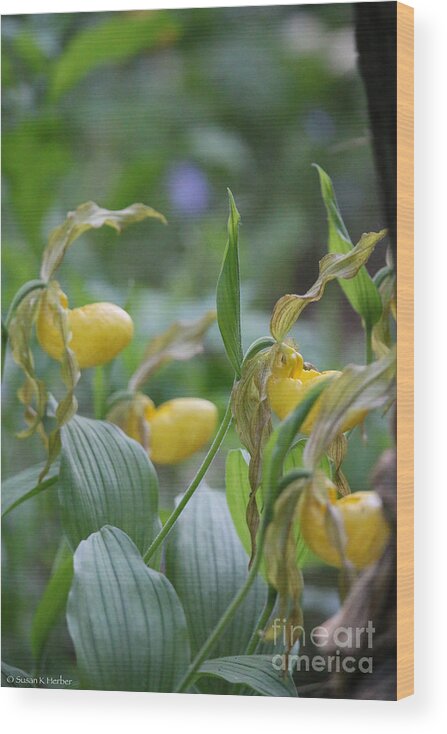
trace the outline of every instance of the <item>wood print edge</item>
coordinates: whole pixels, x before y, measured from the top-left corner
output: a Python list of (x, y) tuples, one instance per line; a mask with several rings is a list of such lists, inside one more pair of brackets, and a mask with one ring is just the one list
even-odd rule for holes
[(398, 372), (397, 391), (397, 700), (414, 694), (414, 470), (414, 415), (413, 398), (414, 328), (413, 324), (414, 256), (413, 208), (414, 204), (414, 156), (413, 152), (414, 108), (413, 94), (414, 84), (414, 9), (397, 2), (397, 322), (398, 326), (397, 355)]

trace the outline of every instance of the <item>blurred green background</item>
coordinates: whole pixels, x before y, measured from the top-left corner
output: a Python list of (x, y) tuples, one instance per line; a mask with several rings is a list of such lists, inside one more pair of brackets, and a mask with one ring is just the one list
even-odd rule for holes
[[(287, 292), (304, 292), (316, 278), (319, 260), (326, 251), (326, 219), (313, 162), (318, 162), (332, 177), (342, 213), (354, 242), (362, 232), (383, 228), (370, 141), (365, 97), (358, 71), (350, 4), (12, 16), (2, 18), (3, 113), (3, 314), (19, 285), (38, 275), (41, 256), (49, 231), (64, 219), (67, 211), (90, 199), (112, 210), (141, 200), (162, 212), (169, 219), (167, 227), (150, 220), (130, 227), (119, 237), (109, 229), (85, 235), (70, 251), (58, 276), (73, 306), (96, 300), (111, 300), (128, 309), (136, 324), (136, 338), (111, 369), (109, 390), (124, 388), (149, 339), (175, 320), (195, 318), (214, 305), (215, 286), (226, 239), (227, 187), (232, 190), (242, 217), (241, 252), (244, 344), (268, 332), (270, 312), (277, 298)], [(56, 498), (49, 493), (18, 508), (4, 523), (4, 655), (13, 664), (30, 669), (29, 624), (47, 579), (60, 537)], [(361, 325), (335, 282), (321, 302), (308, 308), (293, 332), (306, 359), (323, 369), (340, 368), (349, 361), (364, 361)], [(233, 377), (215, 326), (206, 339), (206, 352), (188, 363), (170, 364), (146, 388), (156, 404), (176, 396), (199, 396), (214, 400), (222, 411), (228, 397)], [(22, 411), (15, 394), (22, 378), (8, 354), (3, 390), (3, 476), (8, 476), (44, 457), (38, 437), (20, 442), (13, 434), (23, 427)], [(385, 422), (376, 417), (369, 419), (367, 444), (356, 430), (345, 469), (354, 490), (368, 488), (371, 467), (389, 441)], [(197, 455), (179, 467), (161, 470), (162, 507), (169, 507), (175, 494), (186, 486), (201, 458)], [(66, 670), (70, 657), (69, 644), (62, 626), (47, 671), (59, 673), (59, 657)], [(77, 391), (82, 414), (92, 415), (92, 370), (84, 372)], [(58, 393), (58, 366), (36, 349), (37, 367)], [(223, 487), (224, 454), (213, 464), (209, 483)], [(369, 268), (373, 273), (384, 263), (384, 246), (372, 258)], [(330, 612), (334, 596), (321, 595), (322, 613)], [(237, 445), (234, 434), (228, 435), (227, 446)]]

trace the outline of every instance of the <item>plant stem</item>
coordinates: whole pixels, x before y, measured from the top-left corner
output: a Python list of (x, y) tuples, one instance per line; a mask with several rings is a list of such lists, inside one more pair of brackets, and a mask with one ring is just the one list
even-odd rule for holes
[(167, 520), (160, 532), (153, 541), (143, 557), (144, 562), (147, 564), (159, 547), (172, 528), (184, 508), (189, 501), (205, 475), (215, 456), (227, 432), (232, 420), (231, 401), (229, 401), (225, 414), (211, 446), (206, 456), (194, 478), (180, 501)]
[(263, 609), (258, 620), (254, 631), (247, 646), (245, 653), (247, 656), (255, 653), (259, 643), (260, 643), (260, 634), (264, 629), (270, 617), (276, 603), (278, 594), (276, 589), (269, 585), (268, 587), (267, 598)]
[[(236, 595), (210, 635), (204, 643), (176, 688), (175, 692), (179, 693), (187, 691), (193, 684), (200, 666), (206, 659), (249, 591), (257, 575), (263, 555), (264, 545), (267, 529), (272, 520), (274, 503), (278, 497), (278, 486), (280, 482), (286, 455), (297, 433), (319, 395), (327, 388), (327, 382), (318, 384), (310, 390), (308, 395), (273, 433), (270, 438), (264, 454), (262, 486), (266, 489), (264, 509), (257, 539), (257, 550), (250, 570), (245, 583)], [(303, 477), (311, 477), (311, 471), (302, 468), (301, 473)]]

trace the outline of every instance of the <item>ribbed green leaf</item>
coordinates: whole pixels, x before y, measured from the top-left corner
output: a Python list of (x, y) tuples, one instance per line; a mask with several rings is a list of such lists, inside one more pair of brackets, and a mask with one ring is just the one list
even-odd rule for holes
[(115, 15), (98, 24), (80, 30), (71, 40), (55, 67), (51, 91), (54, 100), (71, 88), (90, 72), (107, 64), (122, 62), (167, 40), (175, 38), (178, 31), (178, 25), (171, 13), (158, 12), (138, 12)]
[(156, 473), (144, 449), (136, 442), (128, 437), (117, 427), (109, 423), (76, 416), (62, 429), (62, 446), (60, 470), (59, 493), (64, 528), (73, 550), (80, 541), (107, 524), (120, 528), (130, 536), (143, 554), (161, 527), (158, 515), (158, 482)]
[(48, 488), (53, 487), (57, 483), (59, 471), (58, 466), (53, 465), (49, 473), (43, 481), (39, 483), (39, 477), (45, 465), (45, 461), (22, 471), (8, 478), (2, 482), (2, 493), (1, 504), (3, 517), (16, 507)]
[(238, 241), (240, 216), (235, 204), (232, 193), (228, 189), (230, 212), (228, 222), (228, 239), (225, 251), (221, 270), (218, 281), (216, 294), (217, 312), (217, 320), (227, 354), (237, 376), (240, 376), (243, 358), (241, 334), (240, 307), (240, 282)]
[(74, 579), (67, 606), (67, 623), (75, 648), (81, 680), (86, 687), (105, 690), (150, 691), (171, 692), (189, 664), (189, 645), (185, 616), (180, 602), (171, 584), (165, 576), (145, 565), (134, 543), (121, 530), (107, 526), (81, 543), (74, 556)]
[(200, 667), (199, 674), (223, 679), (234, 684), (247, 685), (262, 696), (281, 697), (297, 697), (296, 689), (290, 674), (285, 677), (282, 672), (276, 671), (272, 664), (272, 656), (266, 655), (242, 655), (208, 660)]
[(34, 615), (31, 631), (31, 646), (37, 668), (40, 669), (40, 664), (47, 640), (55, 624), (65, 611), (67, 600), (73, 577), (73, 555), (65, 541), (56, 559), (52, 574)]
[[(196, 654), (246, 579), (249, 559), (238, 538), (223, 493), (201, 486), (181, 514), (168, 538), (166, 552), (166, 572), (179, 596), (184, 608), (190, 632), (192, 655)], [(217, 644), (212, 654), (218, 656), (236, 655), (244, 652), (265, 601), (267, 592), (266, 584), (259, 577)], [(220, 681), (208, 681), (206, 688), (207, 692), (224, 692), (228, 688)], [(203, 684), (198, 685), (203, 691)]]
[[(355, 311), (361, 316), (366, 326), (370, 328), (379, 320), (382, 310), (382, 302), (377, 288), (364, 265), (354, 278), (350, 280), (339, 278), (338, 282)], [(331, 179), (321, 167), (314, 164), (319, 174), (322, 197), (326, 208), (329, 228), (328, 247), (329, 252), (338, 253), (348, 253), (352, 250), (353, 245), (341, 215), (337, 202)]]

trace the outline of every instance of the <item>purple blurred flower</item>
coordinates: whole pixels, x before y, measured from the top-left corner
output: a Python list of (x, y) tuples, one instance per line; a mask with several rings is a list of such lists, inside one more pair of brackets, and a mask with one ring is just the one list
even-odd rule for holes
[(186, 162), (182, 162), (172, 167), (168, 173), (167, 180), (168, 193), (172, 205), (180, 214), (194, 216), (204, 213), (208, 208), (210, 196), (210, 187), (205, 173), (197, 166), (192, 163)]

